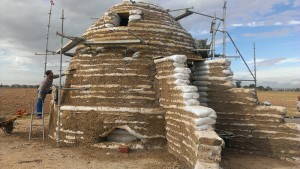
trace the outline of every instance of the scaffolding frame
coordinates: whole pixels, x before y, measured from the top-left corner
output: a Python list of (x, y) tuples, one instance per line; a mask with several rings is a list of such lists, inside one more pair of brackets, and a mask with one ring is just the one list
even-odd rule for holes
[[(173, 10), (166, 10), (169, 12), (184, 10), (186, 12), (176, 17), (175, 16), (175, 20), (179, 20), (191, 15), (192, 14), (196, 14), (210, 18), (212, 18), (211, 28), (210, 32), (212, 36), (211, 45), (210, 43), (211, 48), (209, 49), (195, 49), (192, 51), (210, 51), (211, 53), (211, 59), (214, 59), (216, 55), (215, 52), (215, 48), (216, 50), (215, 44), (216, 40), (215, 40), (217, 32), (221, 32), (223, 35), (223, 55), (218, 55), (224, 57), (222, 58), (233, 57), (231, 56), (227, 56), (226, 53), (226, 48), (227, 44), (226, 43), (227, 35), (234, 46), (236, 50), (239, 54), (239, 56), (233, 56), (236, 57), (240, 57), (250, 73), (253, 79), (254, 80), (238, 80), (241, 81), (254, 81), (255, 85), (255, 94), (256, 92), (257, 83), (256, 68), (256, 62), (255, 43), (254, 46), (254, 73), (252, 72), (238, 48), (234, 41), (227, 30), (227, 26), (226, 21), (227, 21), (226, 17), (227, 9), (226, 4), (227, 6), (227, 1), (223, 0), (223, 16), (222, 18), (218, 17), (216, 17), (216, 12), (213, 16), (198, 12), (192, 11), (193, 7)], [(219, 31), (219, 27), (222, 21), (223, 25), (223, 29)], [(221, 21), (220, 22), (217, 28), (216, 26), (217, 20)]]

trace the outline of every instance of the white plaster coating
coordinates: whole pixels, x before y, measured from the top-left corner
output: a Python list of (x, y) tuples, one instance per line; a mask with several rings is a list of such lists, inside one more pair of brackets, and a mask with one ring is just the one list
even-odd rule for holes
[(204, 125), (198, 126), (197, 125), (196, 130), (201, 131), (214, 131), (214, 129), (211, 125), (205, 124)]
[(221, 59), (209, 60), (205, 61), (206, 64), (210, 64), (217, 63), (225, 65), (227, 65), (227, 66), (231, 64), (231, 60), (230, 59), (222, 58)]
[(192, 71), (188, 68), (184, 68), (178, 67), (173, 70), (177, 73), (190, 74), (191, 72)]
[(136, 10), (130, 10), (129, 13), (131, 15), (141, 15), (142, 14), (142, 10), (138, 9), (134, 9)]
[(182, 64), (174, 62), (173, 65), (177, 68), (184, 68), (185, 66), (185, 64)]
[(173, 82), (173, 83), (178, 86), (184, 86), (190, 84), (190, 81), (188, 80), (184, 80), (178, 79)]
[(155, 100), (155, 98), (149, 97), (137, 96), (131, 95), (133, 96), (128, 95), (130, 96), (113, 97), (110, 97), (98, 95), (86, 95), (84, 96), (73, 96), (70, 98), (84, 98), (82, 99), (91, 98), (102, 98), (113, 99), (117, 98), (130, 99), (140, 99), (151, 100)]
[(214, 125), (216, 122), (216, 120), (209, 117), (205, 117), (203, 118), (198, 118), (195, 120), (195, 124), (196, 122), (197, 126), (201, 126), (206, 124), (210, 125)]
[(185, 55), (173, 55), (171, 56), (159, 59), (154, 60), (154, 63), (158, 63), (170, 60), (177, 62), (175, 63), (184, 64), (187, 60), (187, 59)]
[(185, 101), (184, 100), (185, 105), (189, 106), (193, 106), (200, 105), (200, 102), (198, 100), (194, 99), (189, 99)]
[(254, 108), (257, 110), (272, 110), (280, 112), (284, 114), (287, 112), (286, 108), (281, 106), (258, 106)]
[(137, 77), (135, 76), (142, 77), (147, 77), (150, 75), (146, 74), (145, 75), (141, 74), (127, 73), (107, 73), (103, 74), (75, 74), (74, 77), (90, 77), (101, 76), (99, 77), (104, 76), (110, 76), (117, 77), (115, 76), (121, 77), (126, 76), (124, 77), (128, 76), (132, 76)]
[(190, 93), (199, 91), (197, 90), (199, 89), (195, 86), (186, 86), (188, 85), (180, 86), (178, 85), (174, 87), (175, 90), (179, 90), (185, 93)]
[(158, 108), (140, 108), (124, 107), (116, 108), (108, 107), (104, 107), (98, 106), (100, 107), (94, 106), (77, 106), (65, 105), (61, 107), (61, 110), (70, 111), (103, 111), (114, 112), (112, 111), (121, 112), (130, 112), (134, 113), (151, 114), (164, 114), (164, 111)]
[[(122, 87), (127, 88), (131, 88), (134, 86), (130, 86), (124, 85), (123, 86), (119, 84), (108, 84), (104, 85), (71, 85), (71, 87), (76, 88), (82, 88), (80, 87), (85, 88), (103, 88), (101, 87), (108, 88)], [(150, 85), (138, 85), (134, 87), (141, 88), (145, 88), (149, 89), (153, 87)]]
[(142, 19), (141, 15), (130, 15), (129, 18), (129, 22), (134, 21), (138, 21)]
[(228, 80), (232, 81), (233, 79), (233, 77), (232, 76), (224, 77), (210, 76), (209, 75), (208, 80), (212, 80), (225, 81), (230, 81)]
[(207, 117), (211, 114), (216, 114), (214, 110), (213, 109), (201, 106), (197, 105), (199, 106), (188, 106), (184, 107), (184, 111), (185, 110), (189, 112), (192, 112), (194, 114), (198, 117), (203, 118), (203, 117)]
[(190, 99), (198, 99), (199, 97), (199, 93), (195, 92), (193, 93), (182, 93), (183, 98), (187, 100)]
[(177, 79), (185, 80), (189, 80), (190, 76), (189, 74), (181, 73), (175, 73), (173, 76)]

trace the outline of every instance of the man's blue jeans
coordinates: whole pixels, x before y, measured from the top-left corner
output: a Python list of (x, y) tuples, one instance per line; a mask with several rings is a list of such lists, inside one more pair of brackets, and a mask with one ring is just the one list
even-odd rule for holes
[[(47, 93), (38, 90), (38, 95), (37, 102), (36, 106), (37, 116), (42, 116), (43, 106), (45, 98), (46, 98), (46, 94), (51, 94), (52, 92), (52, 90), (51, 90)], [(54, 101), (57, 103), (58, 99), (58, 90), (56, 90), (56, 93)]]

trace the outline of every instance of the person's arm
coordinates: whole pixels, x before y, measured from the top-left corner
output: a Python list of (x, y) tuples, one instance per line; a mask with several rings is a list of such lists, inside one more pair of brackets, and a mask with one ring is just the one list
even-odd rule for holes
[[(59, 78), (59, 75), (53, 75), (53, 79)], [(63, 73), (62, 72), (61, 76), (65, 76), (67, 74)]]

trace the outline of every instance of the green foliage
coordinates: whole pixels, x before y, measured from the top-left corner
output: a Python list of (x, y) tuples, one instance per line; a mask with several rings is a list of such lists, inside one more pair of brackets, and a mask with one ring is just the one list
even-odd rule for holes
[(241, 84), (243, 83), (240, 81), (236, 81), (236, 86), (237, 88), (241, 88), (243, 86)]

